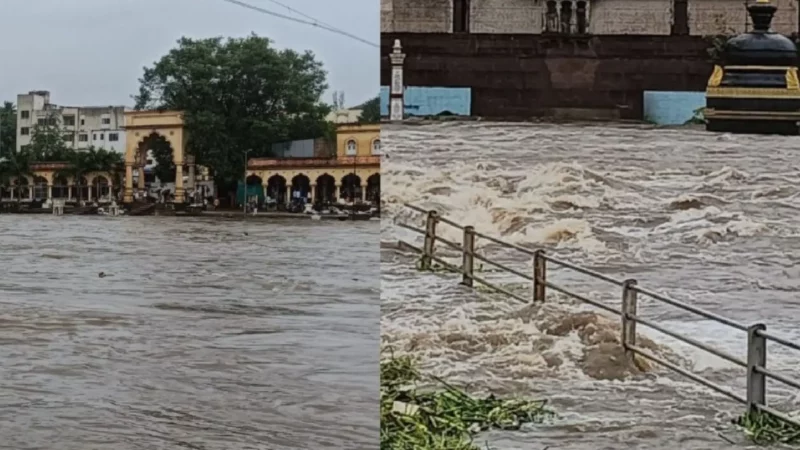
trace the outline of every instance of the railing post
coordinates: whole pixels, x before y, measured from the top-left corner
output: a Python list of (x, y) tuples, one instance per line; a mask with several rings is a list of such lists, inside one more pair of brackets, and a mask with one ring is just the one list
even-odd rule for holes
[(462, 284), (469, 287), (473, 287), (474, 255), (475, 231), (473, 226), (465, 226), (463, 232), (463, 246), (462, 269)]
[(533, 303), (544, 303), (546, 294), (546, 267), (545, 250), (537, 250), (534, 255), (533, 266)]
[(636, 345), (636, 321), (631, 317), (637, 315), (637, 291), (633, 288), (637, 285), (637, 281), (633, 279), (627, 279), (623, 285), (621, 319), (622, 317), (621, 341), (626, 357), (632, 365), (634, 362), (635, 353), (629, 348)]
[(424, 239), (423, 254), (421, 260), (421, 270), (430, 270), (432, 263), (432, 256), (434, 251), (436, 227), (438, 220), (438, 213), (435, 211), (429, 211), (426, 221), (426, 234)]
[(748, 327), (748, 339), (747, 362), (748, 366), (747, 377), (747, 390), (746, 397), (748, 408), (748, 413), (756, 412), (756, 405), (766, 405), (766, 376), (756, 370), (756, 367), (766, 367), (767, 359), (767, 342), (766, 338), (758, 334), (758, 331), (765, 331), (767, 327), (763, 324), (756, 324)]

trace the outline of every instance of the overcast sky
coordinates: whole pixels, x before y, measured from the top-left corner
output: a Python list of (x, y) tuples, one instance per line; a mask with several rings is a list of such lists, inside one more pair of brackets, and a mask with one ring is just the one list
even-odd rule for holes
[[(0, 100), (16, 101), (16, 95), (32, 90), (50, 90), (52, 103), (70, 105), (133, 105), (131, 96), (136, 93), (143, 66), (149, 66), (172, 48), (181, 36), (200, 38), (219, 36), (243, 37), (253, 32), (272, 39), (277, 47), (313, 51), (327, 68), (330, 90), (345, 91), (345, 104), (353, 106), (378, 94), (379, 49), (324, 30), (263, 14), (220, 0), (0, 0), (2, 21), (0, 28)], [(299, 12), (375, 43), (379, 42), (379, 2), (375, 0), (278, 0)], [(297, 15), (269, 0), (241, 0), (247, 3), (282, 14)], [(330, 91), (323, 100), (331, 103)]]

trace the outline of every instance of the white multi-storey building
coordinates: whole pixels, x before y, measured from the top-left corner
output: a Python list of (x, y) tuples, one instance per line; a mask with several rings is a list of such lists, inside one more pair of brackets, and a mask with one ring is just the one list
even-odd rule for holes
[(124, 154), (126, 147), (124, 127), (124, 106), (85, 107), (63, 106), (50, 103), (50, 93), (46, 91), (32, 91), (17, 96), (17, 109), (18, 113), (17, 128), (17, 152), (30, 143), (33, 130), (36, 125), (45, 125), (48, 120), (55, 121), (64, 131), (64, 139), (67, 146), (77, 149), (86, 149), (91, 146), (119, 152)]

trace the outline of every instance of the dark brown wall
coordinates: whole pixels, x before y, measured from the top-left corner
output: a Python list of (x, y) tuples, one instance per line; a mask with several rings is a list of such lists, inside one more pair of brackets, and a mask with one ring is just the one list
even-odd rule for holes
[(644, 90), (703, 91), (712, 68), (707, 51), (709, 44), (704, 38), (693, 36), (633, 36), (555, 37), (533, 35), (383, 33), (381, 37), (381, 85), (390, 85), (390, 68), (388, 57), (394, 40), (400, 38), (406, 58), (404, 81), (407, 86), (468, 87), (472, 90), (472, 115), (487, 117), (524, 117), (556, 115), (560, 109), (590, 109), (610, 111), (622, 118), (642, 119), (642, 94)]

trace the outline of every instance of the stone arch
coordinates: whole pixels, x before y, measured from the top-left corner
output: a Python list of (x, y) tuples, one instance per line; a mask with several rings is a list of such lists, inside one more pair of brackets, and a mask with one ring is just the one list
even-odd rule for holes
[(267, 193), (265, 194), (279, 205), (285, 204), (287, 195), (287, 180), (282, 174), (274, 174), (267, 179), (266, 189)]
[(33, 195), (34, 199), (41, 200), (48, 198), (48, 189), (49, 183), (46, 177), (39, 175), (35, 175), (33, 181)]
[(366, 185), (367, 192), (366, 193), (366, 200), (370, 202), (379, 202), (380, 198), (380, 173), (375, 173), (367, 178)]
[(97, 199), (99, 200), (107, 197), (110, 202), (111, 198), (111, 184), (110, 180), (103, 175), (96, 175), (92, 181), (93, 190)]
[(69, 198), (69, 183), (68, 179), (64, 176), (57, 176), (53, 178), (52, 187), (52, 198), (57, 199), (65, 199)]
[(323, 173), (315, 179), (316, 188), (316, 192), (314, 192), (314, 198), (317, 203), (325, 204), (334, 203), (336, 196), (336, 181), (334, 177), (327, 173)]
[(175, 179), (174, 198), (176, 203), (184, 202), (183, 169), (185, 154), (185, 143), (183, 113), (179, 111), (162, 111), (150, 110), (148, 111), (125, 111), (126, 145), (125, 163), (126, 167), (124, 197), (124, 202), (129, 203), (133, 201), (133, 173), (135, 169), (138, 173), (138, 186), (144, 189), (144, 168), (147, 157), (147, 149), (142, 150), (142, 143), (148, 139), (163, 139), (167, 143), (172, 151), (172, 162), (175, 167)]
[(81, 176), (76, 179), (72, 179), (73, 191), (73, 196), (79, 200), (89, 200), (89, 188), (90, 184), (85, 176)]
[(255, 173), (251, 173), (246, 179), (246, 184), (249, 185), (256, 185), (260, 186), (263, 185), (263, 178), (259, 175)]
[(298, 173), (292, 177), (291, 182), (292, 189), (293, 193), (298, 192), (300, 198), (307, 198), (311, 192), (311, 179), (306, 174), (302, 173)]
[(346, 199), (346, 201), (351, 202), (362, 198), (362, 193), (361, 178), (356, 174), (352, 172), (341, 178), (340, 197)]

